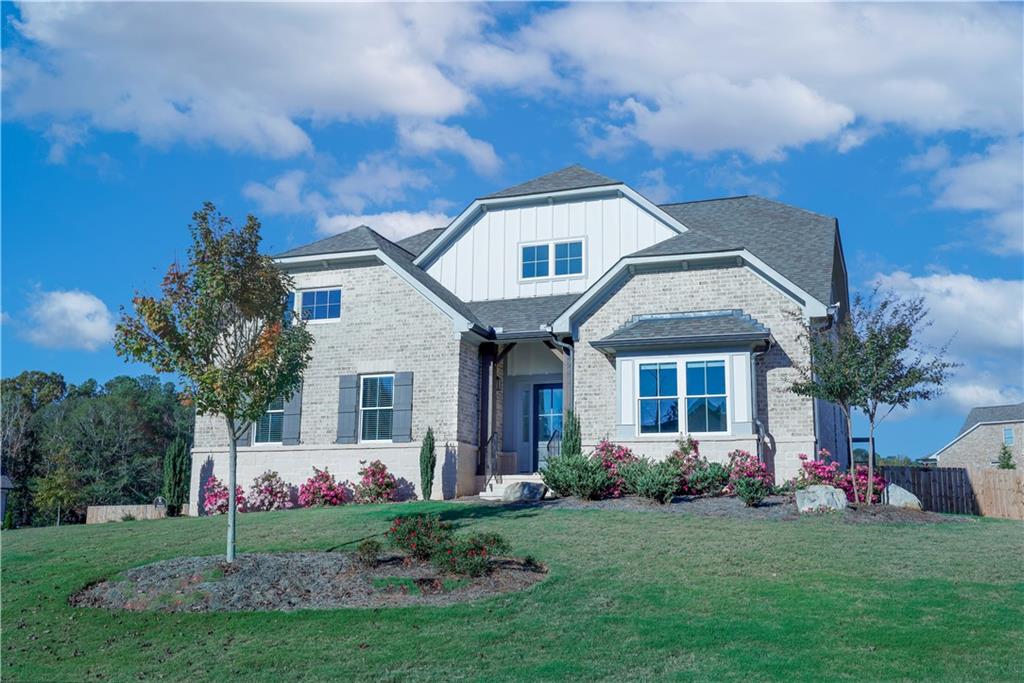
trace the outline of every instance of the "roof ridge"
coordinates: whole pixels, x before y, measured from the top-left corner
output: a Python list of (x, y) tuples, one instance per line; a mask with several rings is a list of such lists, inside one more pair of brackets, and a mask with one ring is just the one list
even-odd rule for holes
[(670, 202), (656, 205), (660, 208), (674, 206), (687, 205), (710, 202), (732, 200), (753, 197), (758, 197), (757, 195), (747, 194), (741, 195), (733, 195), (729, 196), (686, 201), (674, 202)]

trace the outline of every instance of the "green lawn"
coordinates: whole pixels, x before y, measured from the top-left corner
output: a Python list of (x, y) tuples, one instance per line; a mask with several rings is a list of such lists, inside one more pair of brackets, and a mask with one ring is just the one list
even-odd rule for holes
[(391, 516), (413, 510), (442, 512), (462, 527), (504, 533), (518, 555), (531, 554), (550, 566), (550, 577), (527, 592), (451, 607), (224, 614), (117, 613), (68, 607), (67, 596), (83, 585), (141, 563), (183, 555), (221, 553), (226, 518), (179, 519), (3, 532), (2, 543), (2, 676), (4, 681), (156, 680), (197, 681), (242, 676), (247, 680), (526, 680), (571, 678), (741, 680), (1023, 680), (1024, 669), (1024, 524), (992, 520), (942, 525), (852, 525), (827, 517), (788, 522), (746, 522), (656, 513), (507, 509), (463, 504), (420, 503), (241, 515), (239, 552), (335, 548), (386, 529)]

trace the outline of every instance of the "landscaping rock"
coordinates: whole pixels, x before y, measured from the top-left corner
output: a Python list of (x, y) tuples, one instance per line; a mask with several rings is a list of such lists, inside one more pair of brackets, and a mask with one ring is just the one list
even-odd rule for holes
[(540, 483), (519, 481), (509, 484), (505, 489), (502, 496), (503, 502), (536, 502), (543, 499), (548, 490), (547, 486)]
[(883, 502), (891, 506), (918, 510), (922, 510), (922, 505), (920, 501), (914, 494), (899, 486), (889, 483), (886, 487), (882, 497)]
[(847, 506), (847, 499), (845, 493), (837, 488), (825, 485), (813, 485), (796, 491), (796, 501), (799, 512), (803, 513), (824, 510), (844, 510)]

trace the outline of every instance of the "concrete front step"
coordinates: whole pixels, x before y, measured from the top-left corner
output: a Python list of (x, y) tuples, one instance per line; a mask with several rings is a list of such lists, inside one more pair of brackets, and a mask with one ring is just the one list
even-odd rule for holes
[(483, 492), (480, 492), (479, 497), (484, 500), (501, 500), (505, 491), (506, 487), (515, 482), (526, 482), (542, 484), (543, 480), (539, 474), (532, 474), (500, 475), (500, 482), (492, 479)]

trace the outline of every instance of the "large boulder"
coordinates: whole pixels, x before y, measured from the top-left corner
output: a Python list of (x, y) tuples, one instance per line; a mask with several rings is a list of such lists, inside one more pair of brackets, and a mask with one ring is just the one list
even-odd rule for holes
[(796, 501), (799, 512), (803, 513), (810, 512), (816, 512), (824, 510), (841, 510), (847, 508), (847, 498), (843, 491), (835, 487), (824, 485), (813, 485), (796, 491)]
[(541, 483), (522, 481), (518, 481), (509, 484), (504, 490), (502, 497), (502, 502), (536, 502), (543, 499), (548, 490), (547, 486)]
[(882, 501), (887, 504), (896, 507), (918, 510), (922, 510), (922, 505), (918, 497), (909, 491), (890, 482), (886, 487), (883, 494)]

